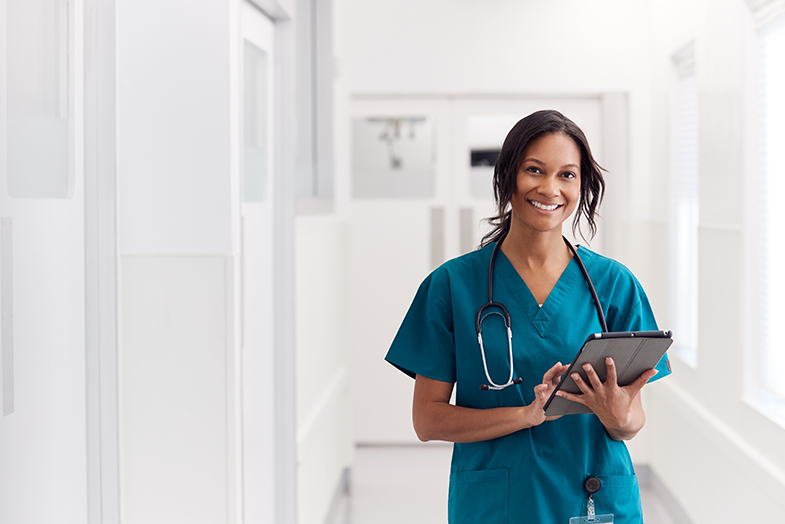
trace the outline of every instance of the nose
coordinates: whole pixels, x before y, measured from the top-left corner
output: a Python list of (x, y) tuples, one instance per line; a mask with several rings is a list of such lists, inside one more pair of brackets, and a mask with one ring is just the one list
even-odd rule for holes
[(543, 178), (541, 183), (538, 188), (538, 193), (546, 197), (555, 197), (559, 195), (560, 191), (556, 177), (548, 176)]

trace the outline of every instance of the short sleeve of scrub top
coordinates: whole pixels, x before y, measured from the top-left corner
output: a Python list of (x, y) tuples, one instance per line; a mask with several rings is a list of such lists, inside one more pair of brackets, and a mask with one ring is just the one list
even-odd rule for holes
[(444, 271), (436, 270), (421, 284), (396, 336), (387, 357), (388, 361), (412, 378), (418, 374), (432, 379), (453, 383), (456, 379), (455, 369), (453, 320), (448, 298), (443, 294), (446, 290), (444, 285), (439, 285), (439, 280), (446, 278)]
[[(456, 384), (456, 405), (479, 409), (524, 406), (533, 402), (533, 388), (541, 382), (543, 373), (558, 361), (569, 363), (588, 335), (602, 330), (587, 284), (575, 261), (570, 262), (544, 304), (540, 306), (503, 252), (499, 252), (494, 273), (494, 301), (503, 302), (510, 312), (513, 335), (514, 371), (524, 382), (501, 391), (481, 391), (479, 386), (487, 382), (480, 354), (474, 319), (477, 310), (488, 301), (488, 270), (493, 244), (449, 261), (435, 270), (420, 286), (385, 358), (412, 378), (417, 375)], [(567, 522), (573, 516), (585, 515), (587, 496), (582, 483), (588, 475), (597, 475), (604, 486), (594, 497), (597, 514), (614, 513), (616, 522), (642, 524), (638, 482), (625, 443), (612, 440), (594, 414), (569, 415), (489, 441), (453, 445), (447, 518), (451, 524), (519, 522), (518, 517), (526, 514), (529, 522)], [(645, 291), (625, 266), (582, 247), (578, 250), (600, 298), (610, 331), (641, 331), (658, 329)], [(505, 331), (499, 318), (491, 318), (482, 326), (490, 376), (505, 382), (510, 371)], [(652, 380), (671, 374), (666, 355), (657, 366), (659, 372)]]

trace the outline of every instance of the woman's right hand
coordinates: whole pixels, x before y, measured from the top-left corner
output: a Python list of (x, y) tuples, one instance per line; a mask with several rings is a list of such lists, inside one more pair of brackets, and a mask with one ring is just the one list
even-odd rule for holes
[(450, 404), (454, 384), (416, 375), (412, 413), (415, 432), (421, 441), (442, 440), (450, 442), (478, 442), (504, 436), (514, 432), (534, 426), (554, 417), (545, 418), (543, 406), (559, 382), (560, 378), (567, 370), (568, 366), (557, 363), (543, 375), (543, 382), (535, 387), (535, 401), (528, 406), (505, 407), (484, 409), (470, 408)]
[(569, 365), (564, 365), (560, 362), (558, 362), (544, 374), (542, 383), (537, 385), (534, 389), (535, 398), (534, 402), (527, 407), (527, 415), (531, 426), (535, 426), (540, 424), (547, 420), (554, 420), (561, 417), (557, 416), (545, 417), (544, 406), (559, 383), (563, 374), (569, 369)]

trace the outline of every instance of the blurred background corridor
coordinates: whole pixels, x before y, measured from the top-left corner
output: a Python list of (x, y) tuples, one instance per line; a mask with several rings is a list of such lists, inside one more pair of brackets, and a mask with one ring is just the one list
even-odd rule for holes
[(778, 329), (785, 320), (785, 273), (776, 269), (785, 244), (785, 163), (777, 155), (785, 149), (785, 0), (0, 0), (0, 122), (0, 404), (0, 523), (367, 524), (445, 522), (450, 446), (417, 441), (411, 424), (412, 381), (382, 360), (420, 282), (439, 264), (476, 248), (493, 212), (491, 176), (500, 145), (513, 124), (536, 109), (558, 109), (581, 126), (606, 173), (607, 191), (592, 249), (628, 265), (645, 288), (661, 328), (674, 330), (673, 375), (643, 390), (646, 428), (628, 445), (642, 485), (647, 524), (783, 522), (785, 504), (785, 349)]

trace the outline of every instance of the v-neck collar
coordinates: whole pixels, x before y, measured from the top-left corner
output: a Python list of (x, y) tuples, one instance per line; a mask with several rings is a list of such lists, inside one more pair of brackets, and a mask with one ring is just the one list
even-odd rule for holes
[(497, 256), (494, 277), (499, 277), (510, 291), (514, 299), (525, 313), (540, 336), (544, 337), (551, 320), (557, 315), (570, 291), (581, 276), (580, 270), (573, 256), (541, 307), (523, 279), (500, 248)]

